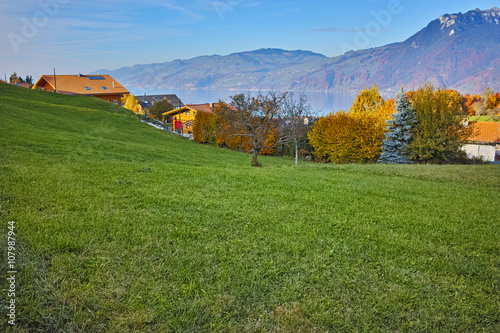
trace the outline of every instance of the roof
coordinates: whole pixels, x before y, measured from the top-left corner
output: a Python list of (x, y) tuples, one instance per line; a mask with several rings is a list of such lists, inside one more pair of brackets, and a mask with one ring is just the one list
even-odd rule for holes
[(161, 101), (165, 98), (170, 101), (175, 108), (178, 108), (184, 106), (184, 105), (180, 99), (174, 94), (165, 94), (163, 95), (153, 95), (135, 96), (138, 101), (143, 107), (148, 108), (155, 104), (157, 102)]
[[(207, 103), (203, 104), (186, 104), (185, 106), (166, 112), (161, 115), (166, 116), (176, 115), (180, 113), (183, 113), (190, 110), (195, 111), (212, 113), (214, 108), (217, 108), (219, 105), (219, 103)], [(225, 103), (228, 107), (232, 108), (233, 107)]]
[(500, 143), (500, 123), (496, 122), (476, 122), (471, 124), (474, 128), (474, 134), (467, 140), (473, 142), (494, 143)]
[(192, 110), (192, 111), (196, 111), (197, 110), (193, 109), (186, 105), (186, 106), (169, 111), (162, 114), (162, 116), (171, 116), (186, 112)]
[(185, 105), (187, 106), (194, 110), (198, 111), (211, 113), (213, 109), (213, 107), (217, 107), (218, 106), (213, 103), (208, 103), (204, 104), (189, 104)]
[(84, 95), (116, 94), (129, 94), (129, 91), (126, 89), (109, 75), (56, 75), (54, 80), (54, 75), (42, 75), (32, 88), (36, 89), (43, 85), (45, 82), (50, 85), (54, 90), (56, 87), (58, 92), (69, 93)]
[[(214, 109), (219, 107), (220, 103), (206, 103), (204, 104), (187, 104), (185, 105), (191, 108), (197, 111), (212, 113)], [(226, 103), (222, 103), (224, 104), (230, 108), (234, 108), (232, 106)]]
[(11, 83), (9, 84), (14, 85), (25, 88), (30, 88), (30, 84), (28, 83), (22, 82), (24, 83)]

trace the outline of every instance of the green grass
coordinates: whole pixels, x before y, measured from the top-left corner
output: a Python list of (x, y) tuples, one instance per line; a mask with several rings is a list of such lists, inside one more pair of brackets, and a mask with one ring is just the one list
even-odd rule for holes
[[(141, 123), (132, 113), (97, 99), (32, 91), (0, 84), (0, 184), (1, 310), (0, 330), (14, 332), (214, 332), (500, 332), (500, 169), (498, 165), (460, 166), (410, 165), (334, 165), (301, 163), (296, 167), (291, 159), (262, 157), (263, 168), (250, 168), (250, 155), (200, 145)], [(7, 221), (16, 221), (17, 255), (17, 324), (14, 329), (6, 323)]]
[(488, 122), (499, 122), (499, 117), (485, 116), (479, 116), (481, 117), (475, 116), (471, 116), (470, 118), (469, 116), (469, 121), (473, 121)]

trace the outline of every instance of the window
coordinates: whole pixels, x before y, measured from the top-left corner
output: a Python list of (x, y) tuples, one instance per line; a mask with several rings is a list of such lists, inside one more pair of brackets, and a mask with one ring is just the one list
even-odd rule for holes
[(107, 90), (109, 89), (105, 86), (101, 86), (101, 87), (103, 90)]
[(114, 100), (114, 104), (117, 105), (118, 105), (118, 100)]
[(92, 89), (89, 87), (83, 87), (88, 91), (90, 91)]
[(189, 116), (190, 115), (190, 111), (188, 109), (186, 112), (186, 116)]

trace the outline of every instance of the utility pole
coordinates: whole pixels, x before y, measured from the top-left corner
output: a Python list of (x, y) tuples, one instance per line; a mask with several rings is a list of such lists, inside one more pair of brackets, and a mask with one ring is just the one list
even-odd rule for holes
[(180, 108), (179, 109), (179, 119), (181, 134), (182, 137), (183, 135), (183, 125), (181, 119), (181, 112), (182, 112)]
[(56, 76), (56, 72), (54, 67), (54, 83), (55, 87), (54, 88), (56, 93), (57, 93), (57, 89)]

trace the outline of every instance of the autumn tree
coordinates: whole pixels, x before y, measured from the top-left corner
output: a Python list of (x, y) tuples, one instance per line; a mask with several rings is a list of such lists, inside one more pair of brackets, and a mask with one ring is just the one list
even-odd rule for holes
[[(212, 112), (199, 111), (196, 113), (195, 120), (193, 126), (193, 140), (200, 143), (217, 144), (217, 128), (218, 126), (216, 113)], [(219, 105), (222, 103), (220, 101)]]
[(381, 148), (384, 137), (384, 126), (377, 115), (373, 114), (353, 114), (349, 112), (341, 111), (336, 113), (332, 113), (325, 117), (321, 117), (314, 125), (308, 134), (310, 144), (314, 147), (316, 156), (329, 162), (342, 163), (361, 163), (376, 162), (381, 152)]
[(282, 123), (282, 112), (281, 107), (287, 93), (279, 94), (281, 93), (270, 92), (265, 95), (259, 92), (255, 97), (243, 94), (232, 96), (230, 106), (222, 104), (217, 112), (220, 118), (220, 129), (225, 137), (225, 141), (236, 138), (241, 140), (243, 144), (247, 146), (252, 155), (252, 166), (257, 167), (262, 166), (258, 159), (258, 155), (264, 152), (275, 149), (282, 141), (280, 130)]
[(441, 88), (435, 88), (432, 84), (428, 83), (412, 94), (411, 102), (416, 110), (417, 118), (417, 122), (414, 128), (413, 138), (408, 148), (410, 160), (420, 163), (452, 163), (456, 160), (462, 158), (463, 152), (461, 149), (466, 138), (470, 136), (472, 128), (465, 126), (463, 121), (465, 117), (460, 114), (460, 103), (448, 90)]
[(500, 93), (496, 93), (496, 94), (489, 88), (487, 88), (483, 95), (485, 112), (488, 116), (492, 116), (494, 117), (500, 114)]
[(480, 115), (483, 111), (482, 107), (483, 105), (481, 96), (477, 94), (473, 95), (467, 94), (463, 96), (462, 103), (462, 109), (464, 110), (464, 114), (471, 116)]
[(149, 110), (149, 114), (154, 118), (152, 119), (157, 119), (162, 120), (162, 114), (169, 111), (173, 110), (174, 108), (172, 104), (168, 99), (164, 98), (162, 101), (155, 103)]
[(131, 94), (124, 98), (124, 108), (128, 109), (132, 111), (137, 114), (139, 114), (141, 111), (141, 107), (138, 100), (136, 98), (133, 94)]
[(18, 84), (23, 82), (23, 81), (22, 77), (18, 76), (16, 72), (14, 72), (10, 75), (9, 80), (9, 82), (14, 84)]
[(361, 114), (374, 113), (378, 112), (384, 103), (383, 99), (380, 95), (378, 91), (378, 87), (376, 85), (371, 88), (366, 88), (359, 92), (350, 110), (350, 114)]
[(331, 162), (342, 163), (359, 163), (376, 162), (380, 156), (383, 143), (386, 120), (390, 119), (391, 115), (394, 111), (394, 102), (391, 100), (385, 101), (380, 95), (376, 86), (361, 90), (348, 113), (344, 111), (321, 118), (313, 127), (309, 132), (308, 136), (311, 144), (315, 150), (316, 156)]
[(410, 163), (408, 156), (408, 146), (413, 136), (413, 129), (417, 121), (416, 111), (409, 101), (406, 93), (403, 89), (396, 99), (396, 113), (392, 115), (392, 119), (387, 120), (387, 130), (385, 134), (385, 138), (381, 156), (378, 161), (380, 163), (386, 163), (403, 164)]

